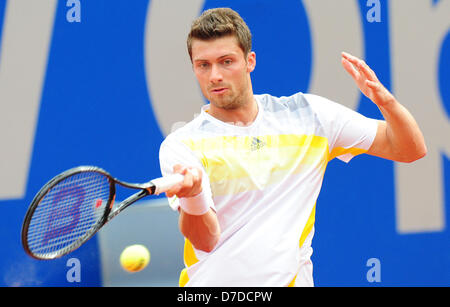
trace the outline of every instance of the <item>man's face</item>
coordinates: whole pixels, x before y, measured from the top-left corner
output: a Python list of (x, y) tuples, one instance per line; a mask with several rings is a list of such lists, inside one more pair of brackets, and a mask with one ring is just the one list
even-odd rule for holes
[(206, 41), (195, 39), (192, 43), (192, 57), (193, 69), (198, 81), (203, 94), (210, 103), (216, 107), (229, 110), (238, 108), (247, 102), (245, 100), (251, 92), (250, 72), (255, 68), (255, 56), (254, 51), (245, 56), (234, 36), (227, 36), (222, 38)]

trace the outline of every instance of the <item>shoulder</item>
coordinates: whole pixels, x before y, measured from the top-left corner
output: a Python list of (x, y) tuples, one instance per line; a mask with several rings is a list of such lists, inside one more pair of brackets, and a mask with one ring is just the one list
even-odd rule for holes
[(350, 110), (350, 109), (341, 104), (327, 98), (314, 94), (313, 94), (307, 93), (309, 94), (304, 94), (304, 98), (308, 101), (309, 106), (312, 108), (317, 112), (322, 112), (326, 113)]
[(164, 143), (177, 141), (181, 141), (184, 139), (192, 137), (199, 134), (208, 123), (207, 118), (206, 120), (202, 114), (199, 114), (192, 120), (188, 122), (180, 122), (176, 123), (172, 126), (172, 130), (165, 138), (163, 142)]
[(195, 145), (205, 139), (216, 135), (220, 133), (219, 129), (206, 113), (202, 112), (189, 122), (185, 123), (179, 123), (173, 126), (172, 132), (165, 137), (160, 147), (160, 151), (166, 151), (168, 150), (177, 151), (183, 155), (187, 150), (194, 151)]
[(257, 96), (265, 112), (279, 119), (288, 119), (301, 122), (306, 125), (310, 125), (317, 121), (316, 108), (314, 108), (317, 98), (305, 93), (299, 92), (293, 94), (294, 95), (277, 97), (266, 94)]
[(301, 92), (296, 93), (290, 96), (282, 96), (278, 97), (267, 94), (255, 95), (255, 98), (259, 100), (264, 109), (270, 112), (287, 111), (294, 112), (300, 108), (304, 108), (308, 107), (308, 102), (305, 95)]

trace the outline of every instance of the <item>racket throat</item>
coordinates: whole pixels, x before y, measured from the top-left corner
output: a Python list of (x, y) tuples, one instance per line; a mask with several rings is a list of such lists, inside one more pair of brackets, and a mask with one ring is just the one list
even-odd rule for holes
[(114, 194), (111, 200), (109, 207), (111, 210), (113, 208), (115, 201), (115, 196), (117, 195)]

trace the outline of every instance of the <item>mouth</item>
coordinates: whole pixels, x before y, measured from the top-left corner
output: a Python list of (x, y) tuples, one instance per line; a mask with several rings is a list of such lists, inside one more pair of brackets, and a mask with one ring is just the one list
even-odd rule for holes
[(214, 94), (222, 94), (228, 90), (227, 88), (214, 88), (216, 89), (212, 89), (211, 92)]

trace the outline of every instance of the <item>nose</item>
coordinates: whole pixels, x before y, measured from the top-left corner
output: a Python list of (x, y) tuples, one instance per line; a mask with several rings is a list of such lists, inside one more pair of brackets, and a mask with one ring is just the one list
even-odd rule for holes
[(211, 70), (210, 78), (210, 82), (214, 84), (219, 83), (223, 81), (223, 77), (219, 67), (217, 66), (219, 65), (212, 65)]

